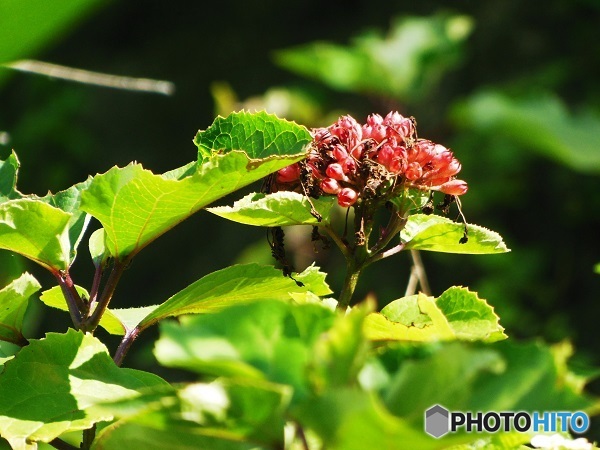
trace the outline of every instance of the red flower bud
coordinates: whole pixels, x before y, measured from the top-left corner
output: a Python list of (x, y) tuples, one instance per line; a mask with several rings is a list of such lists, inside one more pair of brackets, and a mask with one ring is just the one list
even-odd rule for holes
[(338, 199), (338, 204), (343, 207), (347, 207), (352, 206), (356, 202), (358, 195), (353, 189), (347, 187), (342, 189), (337, 195)]
[(340, 145), (336, 145), (333, 150), (333, 156), (338, 162), (342, 162), (344, 160), (348, 157), (348, 153), (344, 147)]
[(326, 170), (326, 174), (327, 176), (336, 180), (342, 180), (346, 179), (342, 165), (338, 163), (333, 163), (328, 166)]
[(421, 178), (421, 177), (423, 173), (422, 168), (419, 163), (414, 162), (410, 163), (406, 169), (405, 173), (405, 177), (409, 180), (413, 181), (418, 179)]
[(356, 163), (355, 159), (351, 157), (347, 157), (346, 159), (341, 162), (342, 168), (345, 174), (349, 172), (352, 173), (356, 171)]
[(455, 179), (447, 182), (443, 184), (438, 189), (445, 194), (454, 195), (462, 195), (466, 193), (468, 189), (467, 183), (464, 180)]
[(293, 182), (298, 180), (300, 176), (300, 168), (298, 163), (291, 165), (279, 170), (276, 177), (277, 182), (282, 183), (288, 183)]
[(321, 188), (325, 193), (330, 194), (337, 194), (340, 192), (341, 188), (337, 180), (336, 180), (332, 178), (325, 178), (325, 179), (321, 181)]

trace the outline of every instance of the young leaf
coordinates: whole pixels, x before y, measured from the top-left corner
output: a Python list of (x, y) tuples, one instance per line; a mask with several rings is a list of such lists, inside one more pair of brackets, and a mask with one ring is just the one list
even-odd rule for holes
[(487, 342), (492, 342), (506, 338), (498, 319), (493, 310), (485, 301), (478, 298), (477, 294), (460, 287), (452, 287), (446, 291), (437, 299), (420, 294), (402, 298), (392, 302), (382, 309), (381, 313), (374, 313), (367, 316), (365, 323), (365, 332), (368, 338), (374, 340), (392, 340), (430, 342), (440, 340), (481, 340)]
[[(106, 309), (100, 321), (99, 325), (105, 329), (109, 333), (115, 335), (123, 335), (129, 330), (135, 328), (141, 320), (152, 312), (158, 305), (151, 306), (122, 309)], [(60, 286), (56, 286), (41, 293), (40, 300), (47, 306), (59, 309), (63, 311), (68, 311), (68, 306), (61, 290)], [(89, 298), (89, 294), (85, 288), (79, 286), (75, 286), (78, 293), (85, 298)]]
[(30, 448), (29, 442), (48, 442), (65, 432), (85, 429), (100, 421), (112, 420), (112, 415), (93, 413), (89, 408), (98, 403), (136, 397), (142, 389), (155, 386), (169, 386), (165, 381), (152, 374), (136, 370), (119, 368), (113, 362), (105, 346), (92, 335), (70, 330), (65, 334), (48, 333), (44, 339), (31, 341), (12, 360), (7, 362), (0, 377), (0, 435), (9, 441), (14, 449)]
[(260, 300), (289, 300), (294, 293), (304, 293), (310, 291), (320, 296), (332, 293), (324, 279), (325, 274), (319, 271), (317, 267), (311, 266), (301, 273), (293, 277), (305, 286), (300, 286), (288, 277), (284, 277), (280, 271), (271, 266), (261, 266), (257, 264), (246, 264), (231, 266), (207, 275), (173, 296), (157, 308), (139, 324), (139, 328), (144, 329), (167, 317), (193, 313), (204, 313), (218, 311), (228, 306)]
[(244, 151), (250, 160), (278, 159), (279, 158), (286, 159), (293, 155), (304, 155), (307, 146), (312, 140), (310, 133), (306, 128), (295, 123), (280, 119), (276, 116), (262, 111), (254, 113), (241, 111), (235, 112), (224, 118), (219, 116), (208, 129), (197, 133), (194, 142), (198, 147), (199, 151), (198, 159), (200, 163), (205, 162), (217, 153), (239, 150)]
[(105, 246), (105, 236), (104, 229), (100, 229), (96, 230), (90, 236), (88, 245), (90, 254), (95, 267), (99, 267), (107, 258)]
[(35, 278), (28, 273), (24, 273), (21, 277), (13, 281), (7, 286), (0, 290), (0, 340), (22, 345), (28, 343), (22, 334), (22, 328), (23, 320), (30, 296), (37, 292), (41, 287)]
[(39, 200), (23, 198), (0, 203), (0, 247), (20, 254), (38, 263), (49, 270), (64, 270), (68, 268), (71, 260), (70, 254), (71, 248), (69, 240), (69, 223), (72, 216), (61, 210)]
[[(252, 193), (237, 201), (231, 206), (226, 206), (207, 208), (209, 212), (232, 221), (250, 225), (271, 227), (280, 226), (303, 225), (325, 225), (330, 223), (330, 212), (336, 197), (322, 197), (318, 199), (313, 199), (309, 202), (308, 198), (298, 193), (289, 191), (280, 191), (272, 194)], [(315, 210), (322, 218), (320, 222), (311, 212), (313, 205)]]
[(405, 249), (426, 250), (440, 252), (466, 254), (484, 254), (501, 253), (509, 251), (499, 234), (483, 227), (476, 225), (468, 224), (468, 242), (460, 243), (465, 231), (464, 224), (455, 222), (448, 218), (436, 215), (414, 214), (409, 217), (405, 227), (400, 234), (401, 239), (405, 242)]

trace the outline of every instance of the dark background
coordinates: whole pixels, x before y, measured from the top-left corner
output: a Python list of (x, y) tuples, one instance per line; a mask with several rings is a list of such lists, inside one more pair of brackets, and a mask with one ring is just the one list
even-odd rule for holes
[[(307, 126), (326, 126), (334, 112), (354, 114), (360, 122), (371, 112), (386, 113), (392, 107), (418, 118), (420, 134), (452, 148), (463, 164), (462, 178), (468, 180), (471, 189), (462, 201), (468, 221), (499, 231), (513, 252), (490, 256), (422, 254), (434, 295), (438, 295), (451, 285), (468, 286), (495, 307), (509, 336), (519, 338), (539, 337), (551, 342), (569, 339), (577, 349), (575, 360), (600, 365), (597, 328), (600, 315), (600, 276), (592, 269), (600, 260), (600, 205), (598, 168), (580, 172), (500, 132), (491, 132), (462, 124), (455, 107), (484, 89), (508, 91), (517, 99), (548, 92), (560, 99), (575, 124), (584, 109), (600, 122), (600, 46), (598, 42), (600, 3), (592, 0), (533, 2), (422, 1), (311, 1), (213, 2), (208, 7), (175, 0), (168, 2), (132, 1), (107, 3), (34, 57), (41, 60), (100, 72), (169, 80), (177, 87), (173, 96), (122, 91), (13, 72), (0, 86), (0, 131), (8, 132), (11, 140), (0, 148), (3, 159), (14, 148), (21, 162), (20, 191), (42, 195), (66, 188), (90, 175), (136, 160), (155, 172), (167, 171), (195, 159), (197, 152), (192, 140), (197, 130), (209, 127), (218, 111), (211, 88), (215, 82), (227, 82), (239, 100), (261, 95), (273, 86), (291, 86), (311, 93), (321, 108)], [(461, 48), (460, 62), (444, 73), (439, 83), (424, 97), (406, 99), (338, 91), (276, 65), (272, 52), (322, 39), (347, 46), (351, 38), (369, 29), (385, 33), (395, 17), (430, 16), (439, 13), (468, 15), (474, 28)], [(113, 302), (114, 307), (157, 304), (204, 275), (239, 261), (270, 262), (265, 230), (228, 222), (203, 210), (141, 252), (123, 278)], [(369, 268), (358, 286), (357, 299), (373, 294), (382, 305), (404, 294), (411, 260), (402, 254)], [(29, 326), (31, 336), (64, 329), (67, 315), (34, 305), (39, 313)], [(153, 365), (150, 342), (156, 329), (143, 336), (127, 358), (126, 365), (147, 369)], [(313, 257), (327, 273), (334, 292), (339, 292), (343, 268), (334, 252), (321, 252)], [(84, 244), (72, 273), (76, 283), (90, 287), (93, 267)], [(22, 262), (47, 289), (54, 283), (50, 276), (28, 262)], [(295, 260), (299, 270), (311, 261), (301, 239)], [(585, 139), (600, 153), (600, 133)], [(249, 188), (218, 203), (225, 204), (249, 192)], [(300, 234), (296, 230), (290, 234), (291, 253)], [(3, 258), (0, 264), (14, 265), (16, 260)]]

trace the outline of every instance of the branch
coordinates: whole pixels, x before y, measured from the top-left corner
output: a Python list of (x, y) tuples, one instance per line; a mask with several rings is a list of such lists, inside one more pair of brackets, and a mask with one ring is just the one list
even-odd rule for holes
[(58, 282), (67, 303), (69, 312), (75, 329), (79, 329), (81, 328), (83, 316), (87, 313), (87, 306), (83, 301), (78, 293), (70, 276), (67, 271), (53, 271), (53, 273)]
[(72, 445), (58, 438), (55, 438), (55, 439), (49, 442), (49, 445), (59, 450), (78, 450), (79, 448)]
[(123, 361), (125, 356), (129, 350), (134, 341), (138, 336), (141, 330), (137, 326), (134, 329), (127, 331), (117, 350), (113, 359), (117, 366), (121, 365)]
[(431, 296), (431, 292), (427, 277), (423, 263), (418, 250), (410, 250), (411, 256), (413, 261), (413, 265), (416, 275), (418, 278), (420, 287), (422, 292), (426, 295)]
[(22, 60), (7, 64), (3, 66), (19, 71), (37, 74), (70, 81), (112, 88), (169, 95), (174, 93), (175, 87), (173, 83), (167, 81), (121, 76), (84, 70), (35, 60)]
[(98, 325), (112, 298), (117, 285), (123, 273), (129, 262), (129, 257), (124, 261), (115, 260), (110, 274), (97, 305), (92, 314), (85, 321), (82, 325), (82, 329), (85, 331), (93, 331)]
[(328, 234), (337, 246), (341, 251), (345, 258), (347, 259), (351, 256), (350, 251), (348, 247), (337, 234), (330, 225), (321, 225), (320, 227)]

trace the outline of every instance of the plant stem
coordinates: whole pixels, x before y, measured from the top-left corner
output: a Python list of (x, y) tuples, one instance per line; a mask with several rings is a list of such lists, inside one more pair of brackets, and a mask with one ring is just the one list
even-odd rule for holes
[(59, 450), (78, 450), (78, 447), (76, 447), (58, 438), (56, 438), (48, 443), (55, 448)]
[(108, 279), (100, 297), (97, 303), (98, 303), (92, 314), (85, 321), (82, 325), (83, 330), (93, 332), (98, 325), (102, 316), (106, 310), (124, 270), (128, 263), (127, 259), (124, 261), (115, 261)]
[(306, 438), (306, 436), (302, 427), (299, 423), (296, 423), (296, 434), (300, 440), (302, 447), (303, 450), (310, 450), (308, 442)]
[(323, 225), (319, 227), (324, 230), (334, 242), (340, 250), (344, 256), (344, 257), (348, 258), (351, 256), (348, 247), (337, 234), (330, 225)]
[(337, 309), (345, 312), (350, 303), (354, 293), (362, 267), (358, 266), (358, 268), (354, 258), (351, 257), (347, 259), (347, 270), (345, 279), (343, 287), (338, 300)]
[(85, 305), (75, 288), (73, 281), (67, 271), (64, 272), (60, 271), (54, 271), (53, 273), (58, 282), (67, 303), (70, 315), (75, 329), (80, 329), (82, 324), (83, 315), (87, 312), (87, 305)]
[(95, 423), (92, 427), (83, 431), (83, 439), (81, 447), (82, 450), (89, 450), (95, 438), (96, 430), (96, 425)]
[(410, 251), (413, 262), (413, 266), (415, 269), (416, 275), (418, 278), (420, 287), (422, 292), (426, 295), (430, 296), (431, 292), (428, 281), (424, 266), (418, 250), (412, 250)]
[(92, 311), (94, 305), (97, 300), (98, 293), (103, 273), (103, 265), (101, 262), (96, 268), (90, 292), (90, 296), (88, 308)]
[(130, 330), (126, 333), (117, 350), (113, 359), (117, 366), (121, 365), (127, 353), (134, 341), (138, 336), (141, 330), (137, 327), (133, 328), (135, 329)]

